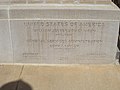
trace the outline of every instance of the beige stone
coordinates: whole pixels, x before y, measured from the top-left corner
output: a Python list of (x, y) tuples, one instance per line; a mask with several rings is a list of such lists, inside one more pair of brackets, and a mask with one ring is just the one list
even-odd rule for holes
[(90, 3), (99, 4), (97, 3), (102, 4), (110, 4), (111, 2), (111, 0), (80, 0), (80, 3)]
[[(0, 65), (0, 87), (3, 86), (3, 85), (8, 83), (14, 81), (18, 80), (20, 77), (19, 78), (22, 68), (22, 66), (10, 65)], [(1, 90), (1, 89), (0, 88), (0, 90)]]
[(8, 4), (9, 2), (9, 0), (0, 0), (0, 4)]
[(95, 2), (95, 3), (102, 4), (110, 4), (111, 2), (111, 0), (98, 0), (96, 1)]
[(20, 3), (25, 4), (26, 2), (26, 0), (10, 0), (10, 3), (13, 4), (22, 4)]
[(63, 4), (69, 3), (73, 4), (71, 3), (74, 3), (74, 0), (61, 0)]
[[(118, 36), (120, 13), (118, 9), (114, 4), (110, 4), (112, 5), (97, 5), (99, 6), (89, 5), (77, 6), (75, 7), (71, 5), (65, 6), (50, 6), (42, 5), (39, 9), (39, 6), (35, 5), (33, 10), (33, 6), (28, 6), (10, 7), (10, 13), (11, 23), (11, 27), (14, 49), (14, 56), (15, 62), (30, 63), (38, 63), (59, 64), (64, 64), (97, 63), (114, 63), (115, 61), (116, 51), (117, 53), (116, 48)], [(18, 18), (22, 20), (17, 20)], [(22, 19), (27, 19), (25, 20)]]
[(97, 3), (95, 1), (97, 0), (93, 1), (95, 0), (80, 0), (80, 3)]
[[(0, 66), (0, 72), (2, 72), (2, 74), (0, 74), (0, 86), (1, 86), (9, 82), (12, 82), (17, 80), (15, 79), (21, 80), (29, 84), (32, 89), (33, 90), (71, 90), (80, 90), (78, 89), (85, 90), (119, 90), (120, 88), (120, 71), (119, 73), (120, 66), (112, 65), (78, 65), (73, 66), (69, 65), (62, 66), (56, 65), (51, 66), (47, 65), (42, 65), (44, 66), (38, 65), (24, 65), (24, 67), (22, 66), (14, 65), (16, 66), (8, 65)], [(18, 87), (22, 87), (20, 83)], [(21, 89), (24, 90), (24, 89), (25, 88)], [(22, 71), (21, 69), (22, 67)], [(20, 73), (21, 71), (21, 75)]]
[(13, 63), (13, 59), (12, 54), (14, 52), (11, 51), (12, 49), (10, 38), (9, 29), (9, 25), (7, 20), (1, 20), (0, 23), (0, 63)]
[(59, 3), (63, 2), (63, 4), (67, 4), (72, 3), (70, 4), (77, 3), (92, 3), (97, 4), (95, 3), (104, 4), (110, 4), (111, 2), (111, 0), (1, 0), (0, 3), (1, 4), (10, 4), (8, 3), (16, 4), (14, 3), (19, 4), (24, 3), (22, 4), (28, 3), (26, 4), (31, 3), (49, 3), (47, 4), (52, 3), (56, 3), (61, 4)]
[[(9, 5), (1, 5), (0, 8), (0, 24), (1, 28), (0, 33), (0, 62), (3, 63), (26, 63), (49, 64), (89, 64), (102, 64), (111, 64), (116, 62), (116, 58), (118, 34), (120, 17), (120, 11), (112, 2), (109, 4), (67, 4), (68, 2), (67, 0), (63, 0), (64, 3), (66, 2), (66, 4), (60, 4), (61, 5), (56, 4), (25, 4), (17, 5), (19, 4)], [(29, 1), (26, 2), (29, 3), (33, 1), (33, 0)], [(49, 0), (50, 3), (54, 2), (54, 0), (52, 2)], [(19, 0), (18, 0), (14, 2), (19, 2)], [(38, 3), (38, 0), (36, 0), (37, 2), (35, 3)], [(98, 2), (99, 0), (95, 1)], [(72, 2), (72, 0), (69, 1)]]
[(44, 0), (28, 0), (28, 3), (34, 4), (35, 3), (39, 3), (37, 4), (44, 3)]
[(59, 4), (60, 2), (60, 0), (46, 0), (46, 3), (55, 3)]

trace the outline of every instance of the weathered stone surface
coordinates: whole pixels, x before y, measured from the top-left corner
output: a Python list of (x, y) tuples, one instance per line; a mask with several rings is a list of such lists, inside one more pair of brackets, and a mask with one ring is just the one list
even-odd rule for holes
[(27, 0), (10, 0), (10, 3), (13, 4), (14, 3), (19, 4), (24, 3), (22, 4), (26, 3)]
[[(4, 63), (8, 62), (15, 63), (23, 63), (56, 64), (70, 64), (93, 63), (108, 63), (115, 63), (116, 59), (115, 60), (117, 49), (117, 43), (119, 26), (120, 16), (120, 12), (118, 8), (113, 4), (111, 3), (110, 5), (104, 4), (101, 5), (97, 4), (85, 4), (75, 5), (75, 6), (71, 4), (61, 6), (63, 5), (54, 4), (54, 6), (50, 5), (40, 4), (39, 5), (33, 4), (27, 5), (23, 4), (19, 5), (11, 5), (9, 6), (5, 5), (1, 5), (0, 8), (0, 25), (1, 29), (0, 34), (0, 53), (1, 59), (0, 57), (0, 62)], [(20, 0), (14, 2), (16, 2), (16, 3)]]
[(12, 49), (11, 40), (10, 37), (11, 39), (10, 35), (8, 20), (0, 20), (0, 63), (13, 63), (13, 54)]
[(102, 3), (106, 4), (110, 4), (111, 2), (110, 1), (112, 0), (28, 0), (29, 3), (56, 3), (60, 4), (60, 3), (64, 4), (68, 4), (72, 3), (70, 4), (75, 3), (75, 4), (82, 3), (97, 3), (104, 4)]
[(114, 62), (116, 53), (115, 45), (116, 47), (117, 42), (115, 41), (117, 38), (118, 23), (107, 21), (99, 21), (79, 20), (38, 20), (34, 21), (34, 20), (29, 21), (29, 20), (20, 21), (16, 20), (18, 21), (11, 21), (11, 28), (13, 37), (14, 53), (14, 59), (18, 62), (24, 62), (31, 63), (29, 62), (46, 63), (66, 63), (64, 64), (71, 63), (101, 63), (110, 63)]
[(97, 3), (104, 4), (102, 3), (106, 4), (110, 4), (111, 2), (111, 0), (1, 0), (0, 3), (1, 4), (11, 4), (9, 3), (13, 4), (17, 3), (15, 4), (22, 4), (35, 3), (40, 3), (38, 4), (43, 3), (49, 3), (47, 4), (51, 3), (55, 3), (62, 4), (60, 3), (64, 4), (69, 3), (67, 4), (72, 3), (70, 4), (74, 3), (78, 4), (79, 3), (95, 3), (96, 4)]

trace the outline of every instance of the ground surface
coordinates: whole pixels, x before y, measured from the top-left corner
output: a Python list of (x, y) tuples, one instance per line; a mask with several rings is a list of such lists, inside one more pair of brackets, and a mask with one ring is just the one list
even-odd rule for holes
[(84, 65), (66, 66), (58, 66), (52, 65), (54, 66), (42, 65), (43, 66), (37, 65), (0, 65), (0, 90), (120, 90), (120, 66), (114, 65)]

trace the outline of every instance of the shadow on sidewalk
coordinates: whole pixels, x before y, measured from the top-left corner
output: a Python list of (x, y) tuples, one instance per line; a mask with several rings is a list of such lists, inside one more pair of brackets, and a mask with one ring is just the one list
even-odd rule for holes
[(28, 84), (25, 82), (21, 80), (19, 80), (17, 81), (11, 82), (6, 84), (1, 87), (0, 86), (0, 90), (32, 90), (32, 87)]

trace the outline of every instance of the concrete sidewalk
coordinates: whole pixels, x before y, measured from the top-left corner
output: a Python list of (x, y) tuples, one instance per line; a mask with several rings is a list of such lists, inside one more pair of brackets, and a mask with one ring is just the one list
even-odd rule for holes
[(50, 65), (52, 66), (44, 65), (0, 65), (0, 90), (120, 90), (120, 66), (112, 65), (77, 65), (73, 66), (71, 65), (66, 66), (64, 65), (60, 66)]

